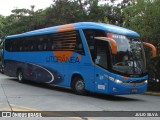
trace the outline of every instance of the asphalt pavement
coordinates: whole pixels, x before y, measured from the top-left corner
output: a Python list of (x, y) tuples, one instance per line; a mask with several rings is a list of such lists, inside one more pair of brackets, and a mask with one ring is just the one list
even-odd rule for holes
[[(118, 119), (115, 117), (105, 117), (107, 116), (96, 117), (96, 115), (91, 117), (80, 116), (73, 117), (75, 116), (66, 117), (63, 111), (71, 111), (75, 113), (77, 111), (113, 111), (113, 114), (115, 114), (114, 111), (124, 112), (133, 111), (131, 112), (136, 111), (139, 113), (139, 111), (145, 111), (150, 112), (152, 111), (154, 113), (160, 111), (160, 96), (155, 96), (146, 94), (140, 95), (126, 95), (112, 96), (108, 95), (96, 94), (92, 93), (85, 96), (77, 95), (72, 92), (72, 90), (64, 88), (57, 87), (50, 85), (34, 83), (34, 82), (21, 83), (17, 82), (16, 78), (12, 78), (8, 77), (3, 74), (0, 74), (0, 111), (12, 111), (10, 112), (17, 111), (49, 111), (51, 112), (56, 111), (60, 111), (60, 115), (59, 117), (49, 118), (51, 117), (44, 118), (46, 117), (40, 118), (29, 118), (30, 119), (35, 119), (39, 120), (44, 119), (52, 119), (59, 120), (63, 119), (84, 120), (91, 120)], [(126, 117), (120, 117), (118, 118), (119, 120), (124, 119), (128, 120), (129, 119), (143, 119), (150, 120), (151, 118), (149, 117), (142, 117), (144, 116), (138, 117), (127, 117), (127, 114)], [(152, 116), (152, 119), (159, 119), (159, 116), (154, 117)], [(21, 118), (13, 118), (16, 120), (21, 119), (23, 119)], [(22, 118), (26, 120), (28, 118)], [(1, 119), (7, 119), (5, 118), (0, 118)]]

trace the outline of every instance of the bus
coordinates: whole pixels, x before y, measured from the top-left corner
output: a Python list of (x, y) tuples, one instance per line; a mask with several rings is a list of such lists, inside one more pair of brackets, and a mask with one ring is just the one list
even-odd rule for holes
[(89, 22), (78, 22), (80, 23), (75, 23), (56, 26), (51, 27), (27, 32), (21, 34), (11, 35), (6, 37), (4, 43), (3, 53), (4, 65), (4, 73), (9, 76), (13, 77), (17, 77), (19, 82), (24, 82), (27, 80), (36, 81), (34, 82), (52, 84), (56, 86), (71, 88), (75, 93), (79, 94), (83, 94), (87, 91), (95, 93), (109, 94), (111, 95), (134, 94), (141, 94), (145, 92), (147, 88), (147, 83), (148, 77), (146, 67), (146, 62), (144, 50), (143, 46), (147, 46), (151, 48), (153, 57), (157, 56), (156, 55), (156, 50), (154, 46), (150, 43), (142, 42), (139, 34), (131, 30), (117, 26), (103, 23)]

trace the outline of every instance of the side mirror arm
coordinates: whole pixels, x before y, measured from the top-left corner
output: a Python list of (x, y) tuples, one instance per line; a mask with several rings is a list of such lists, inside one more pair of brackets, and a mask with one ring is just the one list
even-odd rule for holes
[(116, 55), (118, 50), (118, 47), (116, 41), (114, 39), (106, 37), (95, 37), (95, 39), (104, 40), (104, 41), (108, 41), (111, 47), (112, 53), (112, 54)]
[(156, 47), (152, 44), (145, 42), (143, 42), (143, 45), (148, 47), (152, 49), (152, 57), (156, 57), (157, 52)]

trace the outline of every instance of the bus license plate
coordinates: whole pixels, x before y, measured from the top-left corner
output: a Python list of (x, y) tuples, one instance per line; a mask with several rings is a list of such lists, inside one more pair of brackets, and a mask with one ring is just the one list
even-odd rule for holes
[(137, 89), (133, 89), (132, 88), (131, 93), (137, 93), (139, 91)]

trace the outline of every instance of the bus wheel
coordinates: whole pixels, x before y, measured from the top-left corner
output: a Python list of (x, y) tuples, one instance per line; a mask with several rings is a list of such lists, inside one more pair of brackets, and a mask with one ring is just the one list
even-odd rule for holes
[(82, 95), (85, 94), (85, 87), (84, 80), (79, 76), (78, 76), (73, 79), (72, 88), (76, 94)]
[(21, 83), (25, 82), (24, 81), (23, 73), (20, 69), (17, 74), (18, 81)]

